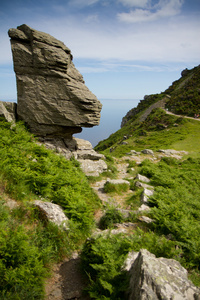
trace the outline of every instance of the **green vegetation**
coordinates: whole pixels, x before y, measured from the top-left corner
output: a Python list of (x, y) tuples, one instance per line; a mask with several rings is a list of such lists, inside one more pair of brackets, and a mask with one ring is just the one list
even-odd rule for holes
[[(89, 295), (95, 299), (126, 299), (127, 283), (128, 285), (126, 272), (121, 272), (123, 268), (123, 264), (127, 254), (131, 251), (139, 251), (142, 247), (153, 253), (158, 257), (172, 258), (178, 260), (189, 272), (194, 283), (200, 286), (200, 255), (199, 251), (200, 247), (200, 227), (199, 223), (200, 217), (200, 178), (199, 173), (200, 163), (200, 159), (189, 158), (180, 162), (172, 158), (163, 158), (160, 162), (156, 164), (147, 159), (142, 162), (139, 166), (138, 172), (151, 179), (151, 185), (155, 185), (155, 191), (154, 195), (150, 197), (151, 212), (147, 214), (156, 221), (150, 225), (142, 226), (142, 229), (137, 229), (127, 234), (109, 235), (101, 235), (93, 240), (93, 238), (86, 242), (83, 250), (82, 257), (84, 268), (89, 275), (90, 280)], [(120, 220), (120, 213), (115, 209), (111, 208), (106, 213), (102, 219), (102, 228), (111, 228), (114, 222)], [(141, 193), (140, 189), (134, 197)], [(135, 203), (135, 199), (131, 200)]]
[[(200, 133), (200, 121), (190, 119), (182, 118), (171, 115), (166, 114), (165, 110), (159, 109), (154, 109), (144, 122), (138, 123), (135, 120), (132, 124), (130, 121), (121, 129), (109, 137), (108, 140), (100, 142), (96, 147), (96, 150), (100, 151), (105, 154), (109, 153), (113, 156), (117, 157), (121, 157), (125, 155), (133, 149), (137, 151), (140, 151), (146, 148), (156, 151), (160, 149), (172, 149), (183, 150), (193, 152), (190, 154), (195, 156), (199, 152), (200, 146), (199, 131)], [(124, 145), (120, 142), (124, 139), (120, 137), (128, 134), (126, 133), (131, 133), (126, 141), (128, 145)], [(106, 145), (109, 145), (109, 148), (106, 148)], [(110, 147), (110, 145), (112, 150), (110, 153)]]
[(171, 97), (166, 106), (170, 109), (169, 110), (177, 114), (185, 115), (189, 116), (194, 117), (195, 114), (200, 114), (200, 88), (199, 90), (200, 82), (200, 66), (196, 67), (191, 70), (186, 70), (185, 73), (181, 79), (174, 82), (171, 87), (170, 87), (164, 92), (170, 93)]
[[(95, 148), (98, 151), (118, 157), (122, 157), (123, 156), (132, 149), (139, 151), (145, 148), (150, 148), (153, 150), (172, 148), (178, 150), (193, 151), (193, 155), (196, 156), (195, 152), (199, 152), (200, 144), (198, 136), (200, 123), (199, 121), (192, 120), (177, 116), (169, 115), (163, 110), (159, 108), (153, 110), (142, 123), (139, 118), (144, 115), (149, 106), (163, 99), (166, 99), (166, 108), (176, 114), (193, 117), (196, 114), (200, 114), (200, 68), (199, 66), (189, 70), (185, 70), (182, 77), (176, 81), (163, 93), (146, 96), (140, 102), (137, 107), (132, 109), (125, 118), (127, 122), (122, 128), (113, 134), (107, 139), (100, 142)], [(124, 136), (129, 137), (126, 141), (128, 144), (124, 146), (123, 141)], [(193, 147), (193, 142), (196, 147)]]
[[(121, 270), (128, 251), (138, 251), (144, 247), (157, 256), (177, 259), (189, 272), (189, 277), (196, 285), (200, 286), (200, 256), (199, 252), (200, 246), (200, 178), (199, 174), (200, 164), (200, 141), (199, 137), (200, 127), (200, 121), (186, 118), (184, 116), (193, 116), (200, 113), (200, 66), (190, 70), (185, 70), (180, 79), (176, 81), (163, 93), (144, 97), (137, 107), (131, 110), (125, 118), (127, 122), (122, 128), (97, 145), (95, 149), (103, 153), (116, 157), (124, 157), (132, 150), (140, 151), (146, 148), (156, 151), (160, 149), (167, 149), (184, 150), (189, 152), (182, 161), (171, 158), (163, 158), (158, 164), (147, 159), (138, 166), (130, 161), (127, 171), (132, 174), (139, 173), (151, 179), (150, 183), (155, 189), (154, 195), (150, 197), (149, 201), (151, 208), (150, 213), (144, 213), (156, 221), (151, 224), (145, 225), (137, 222), (138, 229), (126, 234), (112, 235), (101, 235), (95, 239), (90, 239), (85, 245), (83, 252), (83, 264), (89, 276), (91, 282), (88, 293), (95, 299), (126, 299), (127, 284), (127, 274)], [(155, 108), (141, 123), (140, 118), (145, 114), (147, 107), (166, 97), (166, 107), (170, 111), (183, 116), (183, 117), (168, 114), (162, 108)], [(140, 204), (141, 189), (135, 188), (133, 179), (131, 186), (135, 193), (125, 201), (131, 209), (137, 209)], [(112, 228), (114, 222), (117, 217), (117, 210), (108, 210), (102, 221), (104, 228)], [(126, 135), (126, 144), (122, 143)]]
[[(155, 104), (160, 100), (165, 99), (168, 110), (184, 116), (193, 116), (200, 113), (200, 66), (190, 70), (185, 70), (180, 79), (176, 81), (163, 93), (147, 96), (139, 104), (127, 117), (127, 123), (119, 130), (108, 138), (97, 145), (95, 149), (105, 154), (109, 170), (97, 178), (91, 177), (86, 177), (81, 170), (77, 161), (73, 159), (68, 161), (57, 153), (49, 150), (39, 144), (33, 135), (28, 132), (23, 124), (19, 122), (15, 126), (0, 120), (0, 299), (5, 300), (37, 300), (44, 299), (44, 281), (50, 275), (51, 265), (70, 255), (72, 251), (83, 248), (82, 255), (82, 261), (83, 267), (90, 281), (88, 292), (93, 299), (115, 300), (127, 298), (128, 276), (122, 267), (129, 251), (139, 251), (142, 247), (159, 256), (178, 260), (189, 272), (190, 278), (195, 284), (200, 286), (200, 181), (200, 141), (199, 137), (200, 127), (200, 121), (169, 114), (161, 108), (156, 108), (146, 117), (146, 111), (150, 105)], [(155, 192), (149, 199), (150, 211), (144, 213), (155, 221), (149, 225), (141, 222), (137, 213), (132, 216), (125, 218), (119, 210), (114, 207), (107, 206), (105, 214), (100, 220), (99, 225), (101, 229), (112, 229), (115, 223), (128, 222), (134, 222), (134, 226), (126, 233), (114, 235), (102, 233), (87, 240), (95, 226), (94, 214), (101, 206), (100, 201), (88, 184), (108, 177), (117, 178), (116, 157), (128, 156), (131, 150), (141, 151), (146, 148), (154, 150), (165, 149), (184, 150), (190, 152), (180, 160), (172, 158), (162, 158), (158, 164), (147, 159), (138, 165), (127, 157), (129, 175), (133, 176), (137, 173), (147, 176), (154, 187)], [(65, 231), (51, 223), (44, 223), (39, 217), (37, 209), (32, 205), (32, 201), (37, 199), (53, 202), (60, 205), (69, 219), (69, 229)], [(134, 192), (128, 195), (126, 202), (130, 209), (135, 210), (140, 204), (141, 189), (135, 187), (135, 180), (130, 178), (130, 187)], [(115, 185), (107, 182), (104, 188), (107, 193), (120, 195), (127, 191), (128, 185)], [(11, 210), (5, 204), (11, 199), (17, 201), (18, 206)], [(146, 118), (141, 120), (145, 113)]]
[[(93, 215), (95, 210), (100, 207), (99, 200), (90, 187), (86, 177), (80, 169), (78, 163), (74, 160), (68, 161), (59, 155), (45, 148), (37, 143), (34, 138), (25, 128), (23, 124), (19, 123), (15, 126), (2, 121), (0, 125), (0, 183), (2, 199), (0, 207), (0, 299), (42, 299), (44, 294), (43, 281), (48, 274), (48, 270), (52, 262), (58, 261), (68, 255), (82, 243), (89, 234), (94, 226), (94, 220)], [(32, 199), (39, 199), (53, 202), (60, 205), (70, 220), (69, 223), (70, 231), (63, 231), (53, 224), (43, 224), (39, 219), (36, 211), (31, 204)], [(18, 201), (19, 207), (11, 211), (2, 205), (7, 201), (7, 195)]]
[(107, 181), (104, 186), (104, 191), (107, 193), (113, 193), (122, 194), (120, 193), (125, 192), (129, 190), (129, 184), (125, 183), (114, 184), (114, 183)]
[(114, 300), (127, 299), (128, 279), (127, 272), (123, 271), (123, 267), (124, 261), (130, 251), (138, 251), (142, 248), (145, 248), (159, 257), (162, 256), (169, 258), (178, 258), (182, 251), (176, 247), (176, 242), (167, 240), (164, 236), (159, 236), (150, 231), (146, 233), (140, 229), (136, 229), (132, 235), (126, 235), (122, 234), (114, 235), (106, 234), (108, 235), (99, 235), (97, 238), (88, 240), (85, 244), (82, 254), (82, 261), (84, 270), (89, 274), (90, 284), (88, 291), (91, 297), (95, 299), (112, 299)]
[(99, 224), (99, 228), (103, 230), (108, 228), (112, 228), (114, 224), (119, 223), (123, 223), (121, 222), (125, 220), (124, 219), (120, 211), (118, 210), (114, 207), (111, 207), (107, 209), (105, 213), (101, 218)]
[(199, 251), (200, 247), (200, 226), (199, 222), (200, 218), (200, 177), (199, 173), (200, 163), (200, 159), (195, 159), (189, 158), (181, 162), (171, 158), (166, 158), (161, 160), (159, 164), (154, 164), (146, 160), (141, 164), (140, 173), (150, 178), (152, 183), (155, 187), (155, 193), (150, 199), (150, 204), (152, 207), (150, 215), (156, 221), (153, 228), (158, 234), (170, 235), (170, 239), (178, 242), (182, 249), (183, 253), (182, 262), (187, 269), (198, 267), (200, 264), (200, 255)]

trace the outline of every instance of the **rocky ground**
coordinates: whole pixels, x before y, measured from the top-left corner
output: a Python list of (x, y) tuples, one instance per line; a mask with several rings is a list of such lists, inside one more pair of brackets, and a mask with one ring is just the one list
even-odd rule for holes
[[(80, 259), (77, 253), (74, 253), (71, 259), (62, 262), (54, 266), (53, 273), (51, 278), (47, 280), (46, 287), (46, 300), (68, 300), (75, 299), (85, 300), (90, 299), (88, 296), (84, 295), (84, 290), (86, 287), (88, 282), (82, 273), (80, 269)], [(153, 161), (158, 162), (163, 156), (167, 156), (174, 157), (180, 159), (186, 152), (182, 151), (168, 150), (162, 150), (159, 152), (154, 153), (154, 152), (150, 150), (145, 153), (135, 153), (134, 151), (120, 159), (115, 159), (115, 164), (118, 170), (117, 179), (119, 180), (131, 178), (132, 174), (127, 173), (128, 161), (134, 160), (137, 164), (141, 163), (144, 159), (148, 158)], [(112, 195), (112, 197), (104, 192), (104, 185), (107, 179), (104, 179), (91, 184), (92, 187), (95, 191), (101, 200), (103, 204), (111, 204), (123, 210), (129, 210), (125, 201), (127, 197), (134, 193), (132, 190), (128, 190), (128, 191), (120, 195)], [(116, 231), (120, 230), (125, 232), (131, 228), (132, 230), (135, 224), (123, 224), (114, 230)], [(103, 214), (103, 211), (98, 211), (95, 216), (97, 223)], [(144, 219), (144, 222), (149, 221)]]

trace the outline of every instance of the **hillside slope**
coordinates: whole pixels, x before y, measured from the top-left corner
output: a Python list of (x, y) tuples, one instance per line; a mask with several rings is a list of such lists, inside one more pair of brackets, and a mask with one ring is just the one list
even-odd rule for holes
[[(105, 151), (106, 154), (111, 153), (111, 155), (123, 155), (132, 148), (139, 150), (146, 147), (151, 147), (155, 150), (161, 147), (165, 149), (171, 147), (178, 150), (191, 150), (191, 139), (193, 135), (192, 143), (194, 143), (193, 151), (195, 152), (200, 145), (197, 141), (197, 138), (200, 124), (197, 120), (187, 119), (186, 116), (193, 117), (200, 114), (200, 65), (190, 70), (184, 70), (180, 79), (176, 81), (167, 89), (163, 93), (146, 96), (141, 100), (137, 107), (130, 110), (123, 119), (121, 129), (105, 140), (100, 142), (95, 148), (98, 151)], [(172, 112), (176, 115), (170, 115), (166, 112)]]

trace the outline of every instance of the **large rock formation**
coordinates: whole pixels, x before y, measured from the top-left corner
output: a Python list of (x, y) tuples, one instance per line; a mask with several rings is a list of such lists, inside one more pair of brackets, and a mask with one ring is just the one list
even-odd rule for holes
[(157, 300), (161, 299), (168, 300), (174, 299), (181, 300), (200, 300), (200, 289), (196, 287), (188, 280), (187, 275), (187, 270), (181, 266), (179, 262), (175, 260), (171, 259), (161, 258), (157, 258), (152, 254), (145, 249), (141, 249), (139, 253), (134, 252), (130, 253), (125, 263), (125, 269), (130, 272), (130, 279), (129, 300)]
[(10, 29), (8, 33), (11, 39), (11, 43), (14, 63), (14, 68), (17, 80), (17, 92), (18, 96), (17, 115), (29, 125), (31, 131), (35, 134), (41, 136), (58, 136), (67, 138), (71, 138), (73, 133), (81, 132), (81, 127), (91, 127), (99, 124), (101, 107), (103, 107), (94, 94), (86, 87), (82, 76), (73, 64), (71, 51), (61, 42), (48, 34), (35, 30), (24, 24), (14, 29)]

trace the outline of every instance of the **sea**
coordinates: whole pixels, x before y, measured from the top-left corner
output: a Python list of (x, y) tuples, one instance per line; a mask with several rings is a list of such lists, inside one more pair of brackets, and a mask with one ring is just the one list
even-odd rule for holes
[(121, 123), (122, 119), (130, 109), (136, 107), (140, 100), (120, 99), (115, 100), (113, 99), (100, 99), (101, 102), (103, 106), (102, 109), (101, 113), (101, 117), (99, 126), (95, 126), (91, 128), (83, 128), (82, 132), (78, 134), (74, 134), (74, 138), (75, 137), (83, 139), (90, 141), (93, 147), (94, 147), (101, 141), (108, 138), (111, 134), (115, 132), (121, 128)]

